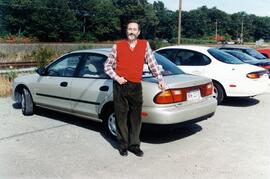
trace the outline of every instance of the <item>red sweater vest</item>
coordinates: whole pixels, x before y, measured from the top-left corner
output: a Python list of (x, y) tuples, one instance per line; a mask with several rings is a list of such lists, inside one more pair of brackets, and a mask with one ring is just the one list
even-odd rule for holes
[(143, 67), (145, 58), (147, 44), (147, 40), (137, 40), (137, 43), (133, 51), (130, 48), (127, 40), (123, 40), (116, 43), (117, 47), (116, 68), (116, 72), (118, 75), (123, 77), (129, 81), (134, 82), (140, 82), (142, 78)]

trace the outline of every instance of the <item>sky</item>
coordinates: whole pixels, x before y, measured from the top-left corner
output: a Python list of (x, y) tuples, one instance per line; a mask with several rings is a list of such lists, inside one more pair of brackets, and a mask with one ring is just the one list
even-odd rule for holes
[[(270, 0), (182, 0), (182, 10), (184, 11), (188, 11), (193, 9), (197, 9), (197, 8), (205, 5), (209, 8), (215, 7), (220, 10), (224, 11), (229, 14), (230, 14), (242, 11), (246, 12), (248, 14), (254, 14), (257, 16), (269, 16), (270, 18)], [(179, 7), (179, 0), (159, 0), (164, 3), (166, 8), (173, 11), (178, 9)], [(148, 0), (148, 2), (152, 3), (158, 0)]]

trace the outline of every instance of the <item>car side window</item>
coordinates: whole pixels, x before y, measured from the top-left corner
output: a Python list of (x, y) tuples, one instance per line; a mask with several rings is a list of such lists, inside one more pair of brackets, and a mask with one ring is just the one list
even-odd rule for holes
[(194, 51), (188, 50), (184, 50), (180, 49), (182, 50), (178, 50), (178, 52), (175, 57), (175, 61), (179, 61), (180, 65), (187, 66), (202, 66), (210, 64), (211, 60), (205, 55), (201, 53)]
[(84, 61), (84, 62), (80, 68), (79, 73), (79, 77), (81, 77), (88, 78), (86, 77), (95, 78), (108, 78), (108, 77), (104, 70), (104, 64), (107, 59), (108, 58), (104, 55), (96, 54), (86, 54)]
[(65, 56), (58, 60), (50, 66), (49, 67), (47, 70), (47, 75), (50, 76), (68, 77), (72, 77), (74, 75), (76, 68), (79, 63), (80, 59), (82, 58), (82, 54), (73, 54)]
[(175, 61), (174, 57), (176, 52), (178, 51), (175, 49), (162, 49), (164, 50), (159, 50), (157, 53), (165, 57), (174, 63), (174, 64), (179, 65), (181, 64), (178, 64), (178, 61)]

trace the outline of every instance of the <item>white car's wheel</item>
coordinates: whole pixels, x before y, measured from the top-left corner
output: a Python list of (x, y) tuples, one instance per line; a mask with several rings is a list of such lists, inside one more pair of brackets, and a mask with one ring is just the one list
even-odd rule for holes
[(26, 88), (24, 88), (22, 89), (21, 98), (21, 107), (23, 115), (32, 115), (34, 112), (34, 105), (31, 94), (30, 93)]
[(214, 82), (214, 96), (217, 100), (218, 104), (221, 104), (224, 98), (225, 94), (222, 88), (218, 83)]

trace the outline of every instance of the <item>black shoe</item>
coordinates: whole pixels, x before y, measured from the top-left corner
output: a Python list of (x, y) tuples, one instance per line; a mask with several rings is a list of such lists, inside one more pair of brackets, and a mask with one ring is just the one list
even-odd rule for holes
[(119, 149), (119, 152), (121, 156), (127, 156), (128, 154), (128, 153), (127, 149)]
[(130, 146), (132, 147), (128, 147), (128, 150), (136, 155), (136, 156), (141, 157), (142, 157), (144, 153), (143, 152), (140, 148), (139, 146), (134, 146), (136, 147)]

